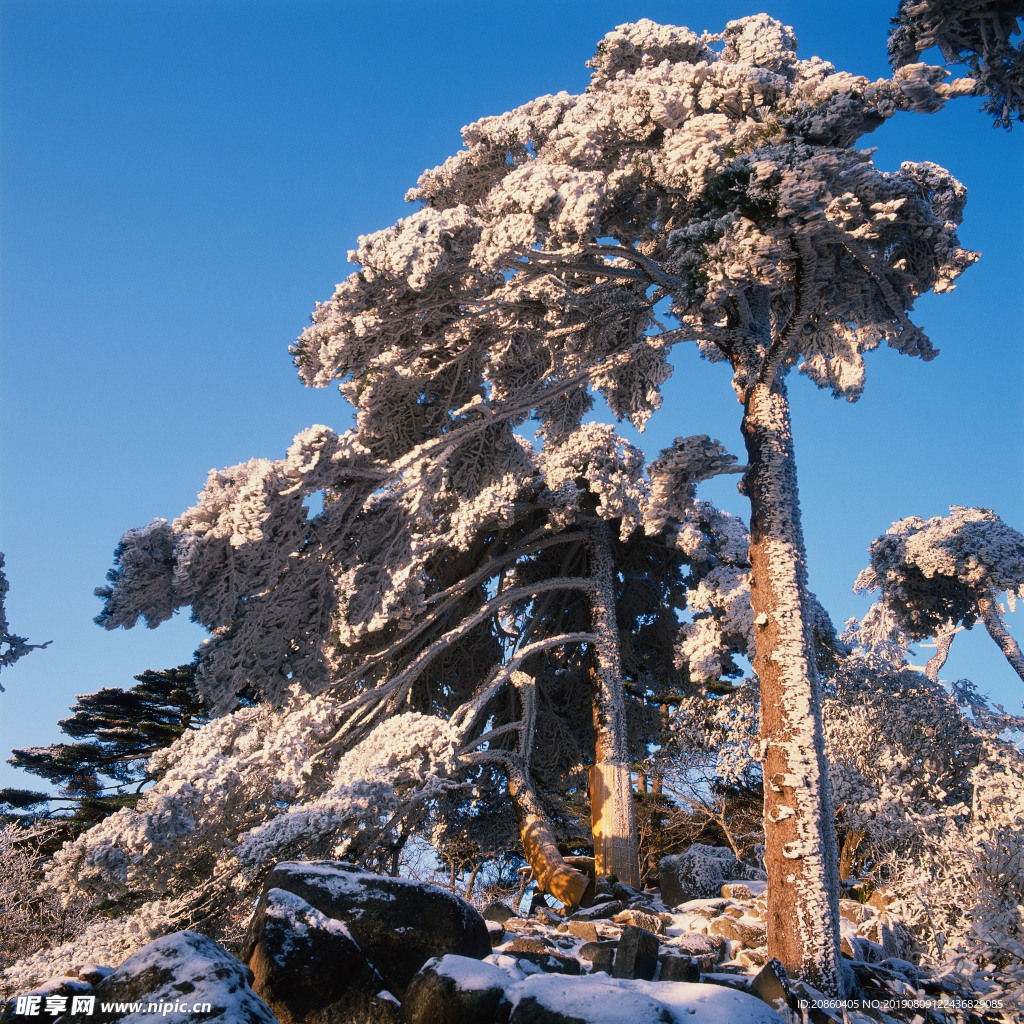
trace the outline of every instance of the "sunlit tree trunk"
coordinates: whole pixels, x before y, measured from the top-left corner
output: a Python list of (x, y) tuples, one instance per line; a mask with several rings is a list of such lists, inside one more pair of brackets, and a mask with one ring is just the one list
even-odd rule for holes
[(925, 676), (935, 683), (938, 679), (938, 674), (946, 662), (951, 645), (957, 631), (954, 625), (936, 635), (936, 652), (925, 665)]
[(756, 642), (754, 665), (760, 684), (760, 731), (763, 757), (765, 840), (766, 844), (768, 952), (782, 962), (788, 971), (829, 995), (841, 995), (838, 899), (838, 858), (820, 712), (820, 689), (809, 609), (806, 568), (788, 401), (782, 380), (756, 383), (745, 396), (743, 427), (749, 466), (744, 484), (751, 503), (751, 590)]
[(608, 524), (602, 521), (594, 527), (591, 545), (591, 576), (595, 585), (591, 604), (591, 630), (596, 636), (591, 673), (595, 743), (594, 763), (590, 775), (590, 788), (595, 865), (597, 875), (615, 874), (621, 882), (634, 886), (640, 885), (638, 840), (628, 752), (624, 691), (619, 653), (618, 632), (615, 614), (615, 587), (614, 564)]

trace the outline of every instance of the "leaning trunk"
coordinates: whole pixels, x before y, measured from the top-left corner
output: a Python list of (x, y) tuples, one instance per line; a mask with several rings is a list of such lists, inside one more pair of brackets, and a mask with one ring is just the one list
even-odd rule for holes
[(757, 383), (745, 397), (743, 427), (749, 466), (744, 485), (751, 503), (751, 598), (755, 621), (755, 668), (760, 686), (762, 764), (764, 783), (765, 864), (767, 875), (768, 954), (780, 960), (788, 971), (831, 997), (841, 995), (842, 983), (839, 946), (838, 863), (833, 810), (824, 749), (819, 678), (816, 666), (788, 401), (782, 381)]
[(999, 613), (995, 594), (991, 592), (980, 599), (979, 606), (986, 629), (991, 637), (998, 645), (1011, 666), (1020, 678), (1024, 681), (1024, 657), (1019, 646), (1006, 628)]
[(566, 905), (590, 905), (595, 889), (588, 876), (566, 862), (558, 848), (556, 838), (549, 819), (531, 785), (527, 773), (517, 761), (510, 757), (503, 761), (510, 794), (519, 824), (524, 851), (541, 891), (552, 895)]
[(639, 887), (640, 879), (637, 831), (628, 754), (624, 690), (621, 669), (615, 607), (614, 564), (608, 523), (601, 521), (595, 526), (591, 543), (591, 576), (594, 583), (591, 611), (591, 631), (596, 635), (591, 672), (595, 745), (595, 761), (590, 774), (590, 790), (596, 875), (613, 875), (626, 884)]

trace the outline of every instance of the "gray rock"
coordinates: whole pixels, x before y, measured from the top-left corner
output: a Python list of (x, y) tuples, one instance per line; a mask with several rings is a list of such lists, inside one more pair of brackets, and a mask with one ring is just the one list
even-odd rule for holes
[[(252, 972), (209, 937), (190, 931), (183, 931), (164, 936), (148, 944), (131, 956), (115, 971), (95, 986), (96, 1012), (88, 1014), (69, 1014), (60, 1019), (65, 1022), (87, 1021), (91, 1024), (151, 1024), (156, 1019), (169, 1024), (193, 1024), (197, 1020), (227, 1024), (278, 1024), (267, 1004), (251, 989)], [(141, 1012), (100, 1011), (102, 1003), (141, 1004)], [(210, 1010), (193, 1010), (194, 1005), (210, 1004)], [(147, 1013), (149, 1004), (156, 1004), (157, 1010)]]
[(697, 962), (694, 958), (675, 952), (667, 951), (662, 953), (659, 960), (661, 967), (658, 980), (664, 982), (685, 982), (696, 983), (700, 981), (700, 970)]
[(612, 974), (614, 978), (652, 980), (656, 972), (658, 964), (659, 946), (656, 936), (645, 929), (627, 924), (623, 929), (615, 955)]
[(482, 912), (482, 916), (485, 921), (491, 921), (503, 924), (510, 919), (518, 916), (515, 912), (504, 903), (499, 901), (492, 901)]
[(271, 1009), (280, 1024), (332, 1024), (353, 1021), (397, 1021), (397, 1007), (377, 995), (385, 988), (382, 977), (368, 961), (343, 922), (327, 917), (296, 894), (273, 887), (264, 894), (249, 928), (253, 941), (248, 963), (254, 975), (253, 988)]
[(586, 921), (609, 920), (626, 908), (621, 901), (610, 900), (603, 902), (595, 902), (593, 906), (576, 911), (572, 916), (571, 920), (580, 921)]
[(408, 985), (401, 1009), (402, 1024), (482, 1024), (493, 1021), (509, 978), (506, 973), (494, 965), (455, 955), (430, 959)]
[[(323, 861), (319, 862), (286, 862), (276, 865), (265, 882), (265, 892), (277, 887), (296, 894), (323, 914), (344, 923), (367, 959), (381, 973), (385, 988), (401, 1000), (409, 982), (427, 960), (450, 953), (480, 959), (490, 954), (491, 946), (484, 920), (468, 902), (439, 887), (405, 879), (373, 875), (343, 862)], [(244, 946), (246, 958), (254, 944), (254, 937), (249, 930)]]
[(791, 997), (788, 975), (784, 966), (778, 959), (773, 958), (768, 961), (751, 982), (750, 993), (781, 1013), (791, 1008), (795, 1010), (796, 1006)]
[(749, 867), (738, 860), (728, 847), (715, 847), (695, 843), (685, 853), (666, 856), (659, 861), (662, 899), (666, 907), (673, 907), (690, 900), (712, 898), (719, 895), (725, 880), (765, 880), (765, 874), (761, 869)]

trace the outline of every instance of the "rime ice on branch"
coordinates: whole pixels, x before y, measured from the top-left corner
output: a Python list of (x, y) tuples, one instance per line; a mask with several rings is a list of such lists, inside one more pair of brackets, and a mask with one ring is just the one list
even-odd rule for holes
[(927, 677), (936, 681), (957, 631), (981, 621), (1018, 676), (1024, 681), (1024, 660), (1019, 645), (1006, 628), (998, 598), (1004, 592), (1011, 607), (1017, 597), (1024, 597), (1024, 536), (1004, 523), (992, 510), (952, 506), (949, 516), (927, 519), (911, 517), (896, 522), (870, 546), (871, 564), (856, 578), (856, 591), (881, 590), (880, 600), (865, 619), (869, 627), (898, 628), (910, 642), (935, 637), (937, 650), (926, 666)]

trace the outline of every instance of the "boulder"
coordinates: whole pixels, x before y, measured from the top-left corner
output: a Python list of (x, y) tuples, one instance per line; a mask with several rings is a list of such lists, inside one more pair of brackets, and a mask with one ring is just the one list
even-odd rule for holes
[[(261, 904), (272, 887), (296, 894), (327, 917), (343, 922), (363, 954), (381, 975), (386, 989), (402, 1000), (407, 985), (429, 958), (455, 954), (481, 960), (492, 952), (486, 924), (477, 911), (464, 900), (436, 886), (405, 879), (374, 875), (342, 862), (324, 861), (320, 862), (285, 862), (277, 865), (267, 878)], [(244, 956), (250, 956), (257, 940), (251, 926), (244, 945)]]
[(624, 904), (620, 901), (612, 899), (600, 902), (596, 900), (591, 907), (579, 910), (573, 914), (571, 919), (577, 921), (586, 921), (609, 920), (625, 909)]
[(382, 977), (368, 961), (343, 922), (328, 917), (295, 894), (278, 888), (270, 888), (261, 900), (249, 930), (254, 942), (248, 949), (254, 989), (272, 1010), (280, 1024), (378, 1024), (390, 1024), (398, 1019), (396, 1005), (380, 993), (385, 987)]
[[(251, 989), (252, 973), (218, 944), (207, 937), (191, 931), (183, 931), (160, 937), (139, 950), (93, 988), (96, 1013), (69, 1013), (60, 1019), (65, 1022), (82, 1021), (91, 1024), (151, 1024), (156, 1019), (169, 1024), (193, 1024), (198, 1020), (228, 1024), (278, 1024), (267, 1004)], [(117, 1010), (101, 1012), (102, 1003), (141, 1005), (138, 1011)]]
[(623, 929), (615, 955), (612, 974), (615, 978), (652, 980), (658, 967), (659, 944), (655, 935), (646, 929), (627, 924)]
[(700, 970), (696, 960), (683, 954), (673, 951), (664, 951), (659, 958), (661, 968), (657, 978), (662, 982), (686, 982), (695, 983), (700, 981)]
[(622, 983), (596, 976), (568, 979), (539, 975), (527, 979), (511, 987), (505, 994), (513, 1006), (507, 1024), (620, 1024), (625, 1021), (635, 1024), (675, 1024), (676, 1018), (665, 1005), (648, 994), (628, 989)]
[(515, 912), (504, 903), (499, 901), (492, 901), (482, 912), (482, 916), (485, 921), (497, 922), (503, 925), (510, 919), (518, 916)]
[(659, 872), (661, 879), (662, 901), (666, 907), (674, 907), (692, 899), (706, 899), (718, 896), (725, 880), (764, 880), (766, 876), (761, 869), (749, 867), (738, 860), (729, 848), (695, 843), (684, 853), (666, 856), (659, 861)]
[(508, 975), (495, 965), (456, 955), (430, 959), (409, 984), (402, 1004), (401, 1017), (403, 1024), (485, 1024), (494, 1020), (498, 1005), (510, 980)]
[(613, 917), (613, 922), (624, 925), (631, 925), (645, 929), (654, 934), (665, 934), (666, 928), (665, 922), (659, 916), (633, 908), (628, 908)]

